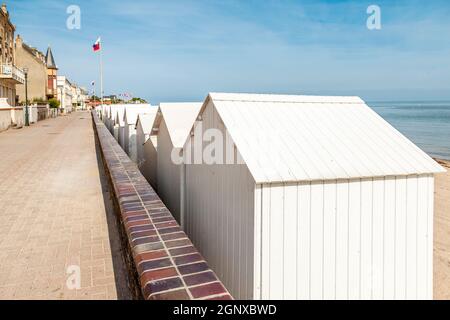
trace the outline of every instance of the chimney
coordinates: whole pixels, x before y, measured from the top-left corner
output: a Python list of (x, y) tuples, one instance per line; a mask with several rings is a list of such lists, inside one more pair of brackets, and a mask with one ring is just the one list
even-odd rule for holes
[(16, 37), (16, 41), (14, 42), (16, 42), (16, 46), (22, 46), (23, 40), (20, 36), (19, 33)]
[(1, 7), (1, 8), (5, 15), (8, 15), (7, 7), (5, 3), (3, 3)]

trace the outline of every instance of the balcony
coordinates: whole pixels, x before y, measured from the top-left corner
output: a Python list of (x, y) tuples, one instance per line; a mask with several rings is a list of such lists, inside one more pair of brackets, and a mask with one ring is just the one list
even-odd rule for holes
[(25, 82), (25, 76), (22, 70), (13, 65), (9, 64), (1, 64), (0, 67), (0, 79), (3, 79), (10, 80), (16, 84), (24, 84)]
[(48, 88), (47, 89), (47, 96), (55, 96), (57, 95), (57, 91), (56, 89)]

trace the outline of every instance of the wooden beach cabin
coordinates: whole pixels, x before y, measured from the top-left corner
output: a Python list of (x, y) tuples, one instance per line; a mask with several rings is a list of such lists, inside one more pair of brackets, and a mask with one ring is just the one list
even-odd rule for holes
[(152, 135), (156, 136), (157, 142), (157, 192), (165, 204), (180, 224), (183, 225), (183, 221), (181, 221), (181, 197), (181, 185), (184, 185), (184, 166), (174, 163), (172, 159), (172, 152), (177, 153), (181, 151), (202, 105), (201, 101), (192, 103), (161, 103), (153, 125)]
[[(359, 97), (333, 97), (210, 93), (205, 101), (184, 148), (194, 152), (199, 135), (203, 136), (211, 129), (217, 129), (231, 138), (231, 156), (241, 159), (241, 164), (185, 164), (185, 231), (236, 299), (431, 299), (433, 295), (433, 222), (434, 174), (443, 171), (442, 167), (372, 110)], [(159, 131), (170, 137), (163, 123)], [(167, 199), (167, 191), (164, 185), (161, 190)]]
[(155, 109), (156, 114), (157, 107), (153, 107), (149, 104), (136, 104), (134, 105), (130, 105), (126, 107), (124, 113), (123, 117), (124, 125), (124, 135), (123, 142), (124, 144), (123, 149), (136, 164), (137, 160), (136, 137), (136, 124), (137, 118), (139, 113), (143, 113), (150, 112), (151, 109)]
[(156, 190), (157, 186), (156, 182), (157, 168), (157, 140), (155, 136), (151, 137), (152, 128), (158, 108), (154, 107), (149, 113), (143, 114), (139, 114), (136, 123), (136, 140), (137, 160), (137, 164), (141, 172), (154, 189)]
[(117, 141), (118, 137), (118, 133), (117, 114), (118, 110), (120, 110), (124, 108), (124, 106), (122, 105), (111, 105), (106, 107), (106, 116), (104, 120), (106, 126), (116, 139)]
[[(122, 105), (116, 109), (116, 113), (114, 118), (115, 132), (114, 136), (115, 136), (120, 146), (124, 149), (125, 143), (125, 124), (124, 117), (125, 109), (129, 106), (125, 105)], [(117, 133), (117, 138), (116, 135), (116, 131)]]

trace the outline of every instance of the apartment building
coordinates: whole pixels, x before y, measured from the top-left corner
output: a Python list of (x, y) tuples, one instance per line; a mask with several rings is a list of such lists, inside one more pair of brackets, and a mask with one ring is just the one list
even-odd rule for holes
[(88, 97), (86, 89), (75, 84), (72, 84), (71, 88), (72, 90), (72, 104), (75, 110), (85, 110), (87, 109), (86, 105), (86, 101)]
[(66, 76), (57, 75), (57, 98), (61, 103), (60, 107), (62, 112), (68, 114), (66, 113), (71, 113), (73, 109), (73, 98), (72, 83), (68, 80)]
[(12, 106), (16, 106), (16, 85), (23, 85), (25, 81), (25, 77), (23, 71), (16, 66), (15, 57), (15, 53), (14, 38), (15, 28), (10, 19), (9, 13), (5, 4), (2, 4), (0, 11), (0, 98), (7, 98), (8, 103)]
[[(17, 35), (15, 42), (15, 48), (16, 62), (17, 66), (23, 70), (26, 68), (28, 71), (27, 81), (28, 87), (28, 101), (37, 101), (35, 100), (46, 101), (47, 99), (47, 70), (46, 57), (42, 52), (35, 48), (30, 46), (24, 42), (20, 35)], [(16, 93), (18, 97), (18, 101), (21, 103), (25, 102), (25, 86), (21, 85), (16, 87)]]

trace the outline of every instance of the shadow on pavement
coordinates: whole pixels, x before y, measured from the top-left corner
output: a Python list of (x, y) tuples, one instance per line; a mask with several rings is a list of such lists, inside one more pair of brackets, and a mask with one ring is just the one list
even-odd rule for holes
[(103, 160), (98, 140), (95, 136), (95, 142), (97, 162), (99, 170), (99, 174), (103, 197), (107, 220), (110, 245), (113, 264), (115, 281), (116, 285), (117, 297), (120, 300), (130, 300), (134, 298), (129, 287), (130, 282), (129, 273), (124, 258), (125, 251), (123, 248), (119, 231), (120, 226), (117, 225), (117, 219), (110, 193), (110, 188), (104, 167)]

